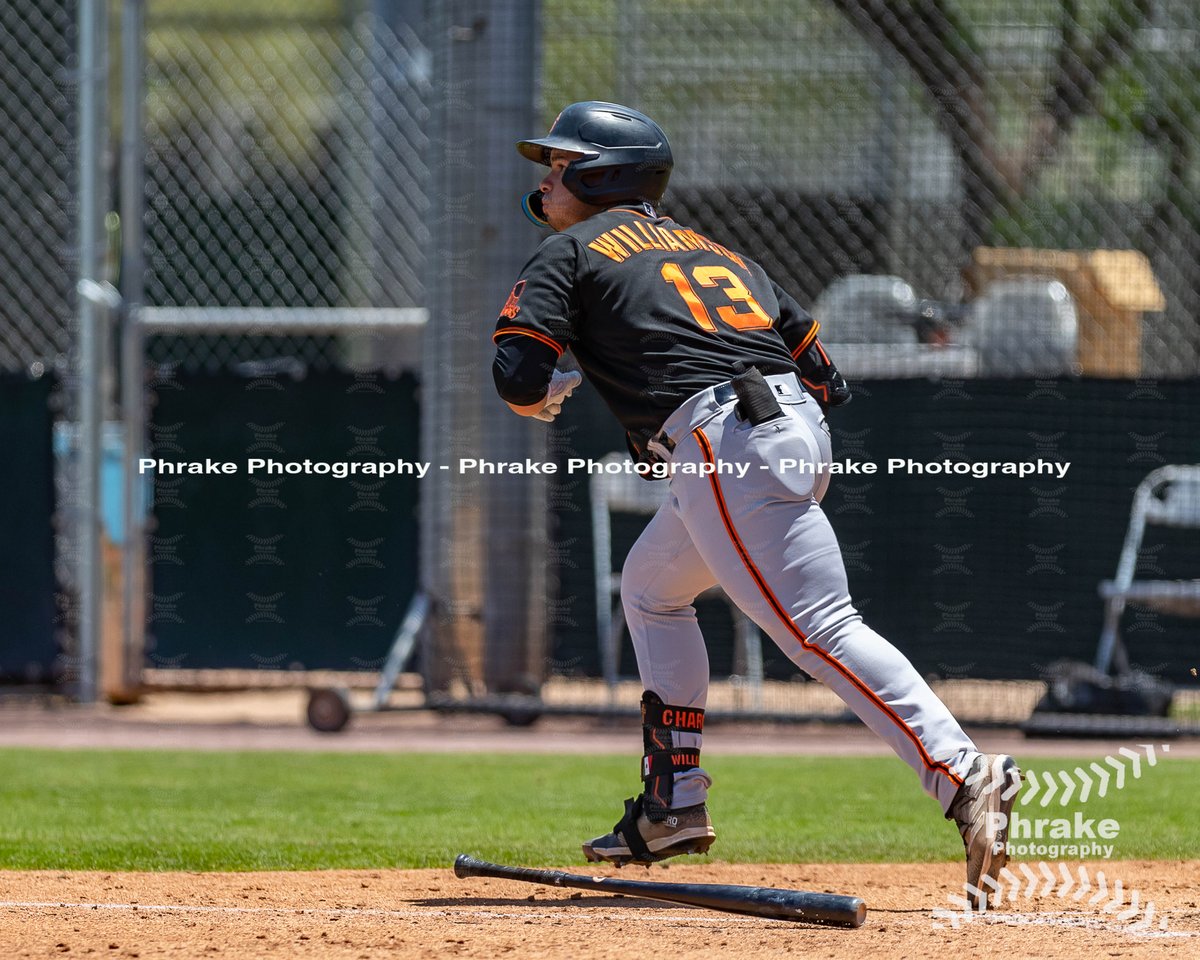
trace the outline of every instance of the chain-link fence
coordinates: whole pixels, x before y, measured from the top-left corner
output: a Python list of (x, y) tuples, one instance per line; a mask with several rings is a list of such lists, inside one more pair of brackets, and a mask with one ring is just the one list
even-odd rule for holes
[[(664, 124), (677, 162), (666, 203), (671, 213), (755, 256), (826, 323), (825, 341), (857, 344), (842, 361), (857, 376), (1010, 375), (1192, 376), (1200, 367), (1196, 319), (1200, 296), (1200, 211), (1196, 156), (1200, 13), (1187, 0), (1028, 0), (1004, 4), (942, 0), (769, 0), (749, 8), (723, 3), (566, 0), (545, 3), (544, 115), (548, 123), (563, 103), (589, 98), (633, 102)], [(1034, 276), (1063, 286), (1009, 290), (1002, 308), (1013, 336), (993, 333), (993, 300), (963, 306), (999, 276)], [(1085, 254), (1096, 249), (1134, 251), (1137, 255), (1092, 264)], [(1084, 252), (1074, 260), (1014, 252), (1017, 248)], [(1054, 364), (1031, 356), (1030, 337), (1058, 357)], [(855, 278), (863, 274), (897, 277), (885, 287)], [(858, 344), (892, 343), (883, 358)]]
[[(842, 363), (858, 376), (963, 375), (1191, 376), (1200, 368), (1200, 214), (1195, 157), (1200, 14), (1184, 0), (1032, 0), (1015, 4), (858, 0), (772, 0), (748, 10), (724, 3), (552, 0), (543, 5), (542, 111), (547, 124), (564, 103), (590, 97), (637, 103), (670, 133), (677, 163), (666, 205), (679, 218), (752, 254), (819, 315), (828, 342), (854, 344)], [(431, 54), (418, 39), (425, 21), (398, 25), (353, 3), (238, 4), (238, 9), (155, 0), (148, 4), (147, 302), (152, 305), (255, 306), (421, 306)], [(155, 346), (156, 356), (199, 364), (231, 356), (228, 339)], [(1008, 282), (988, 291), (997, 278), (1036, 277), (1039, 284)], [(1094, 258), (1095, 250), (1126, 251), (1123, 257)], [(283, 343), (319, 355), (324, 345)]]
[[(428, 146), (431, 58), (418, 33), (424, 24), (395, 15), (394, 4), (312, 1), (209, 4), (148, 0), (145, 13), (145, 205), (141, 320), (151, 372), (147, 454), (171, 460), (199, 447), (241, 463), (247, 456), (289, 461), (303, 448), (306, 460), (414, 460), (419, 452), (412, 374), (420, 365), (428, 223)], [(147, 653), (160, 684), (183, 670), (242, 667), (262, 670), (378, 667), (416, 584), (416, 491), (409, 480), (384, 484), (373, 478), (298, 485), (281, 474), (245, 471), (216, 491), (225, 503), (220, 521), (195, 515), (167, 470), (155, 480), (154, 523), (148, 538)], [(210, 590), (195, 590), (196, 579), (223, 578), (231, 604), (212, 605)], [(214, 405), (225, 412), (219, 423), (202, 414)]]
[[(151, 0), (146, 9), (146, 241), (145, 302), (149, 307), (274, 308), (373, 308), (421, 306), (426, 231), (429, 58), (412, 25), (392, 22), (357, 5), (314, 0), (239, 3), (235, 8)], [(154, 337), (150, 356), (158, 363), (190, 369), (220, 370), (238, 362), (282, 358), (322, 367), (345, 362), (344, 342), (333, 336), (207, 333), (196, 323), (194, 335)]]
[[(1081, 528), (1120, 525), (1136, 472), (1166, 459), (1196, 459), (1185, 383), (1200, 374), (1200, 128), (1200, 11), (1189, 0), (769, 0), (750, 6), (699, 0), (545, 0), (539, 5), (369, 0), (145, 0), (144, 151), (141, 290), (152, 396), (193, 377), (374, 373), (422, 366), (414, 339), (365, 335), (354, 311), (426, 309), (442, 345), (424, 355), (422, 410), (445, 408), (443, 457), (471, 444), (498, 454), (517, 441), (480, 412), (474, 348), (444, 332), (486, 330), (488, 317), (464, 317), (451, 288), (506, 291), (513, 260), (534, 250), (538, 234), (511, 234), (494, 193), (525, 175), (509, 144), (532, 130), (504, 125), (534, 108), (545, 128), (566, 102), (597, 98), (629, 103), (657, 118), (671, 138), (676, 166), (663, 208), (682, 222), (756, 259), (823, 322), (822, 340), (865, 399), (890, 397), (894, 380), (934, 382), (907, 402), (941, 404), (934, 448), (953, 456), (1061, 449), (1082, 409), (1104, 446), (1079, 497), (1046, 484), (1018, 509), (1055, 529), (1031, 557), (1065, 539), (1105, 553)], [(15, 0), (0, 13), (6, 128), (5, 229), (0, 369), (56, 364), (70, 351), (74, 277), (77, 0)], [(548, 674), (573, 680), (597, 675), (593, 570), (576, 555), (591, 543), (585, 490), (551, 486), (553, 564), (562, 587), (546, 602), (554, 633)], [(931, 511), (943, 518), (974, 512), (967, 495), (951, 485), (876, 536), (896, 490), (850, 485), (834, 491), (853, 547), (851, 576), (890, 568), (873, 550)], [(491, 513), (522, 502), (529, 488), (513, 486), (478, 513), (435, 474), (420, 487), (425, 500), (472, 519), (472, 542), (442, 544), (474, 592), (492, 564), (481, 553)], [(1016, 584), (1027, 621), (1000, 622), (986, 602), (988, 630), (1019, 632), (1032, 643), (1053, 631), (1061, 585), (1039, 559)], [(550, 434), (550, 456), (620, 449), (620, 439), (585, 398)], [(981, 629), (955, 598), (930, 592), (933, 608), (902, 622), (913, 634)], [(834, 428), (844, 451), (874, 453), (884, 432), (870, 418)], [(1089, 610), (1091, 569), (1076, 572), (1070, 611)], [(932, 569), (961, 546), (950, 529), (929, 544)], [(979, 410), (1014, 412), (1002, 430), (978, 429)], [(474, 600), (449, 605), (466, 618), (496, 618)], [(114, 206), (119, 187), (115, 152), (102, 160)], [(108, 91), (110, 132), (121, 130), (118, 90)], [(526, 84), (513, 65), (537, 65), (536, 83)], [(974, 675), (942, 650), (948, 674)], [(1011, 396), (996, 380), (1034, 383)], [(1105, 457), (1120, 457), (1121, 470), (1105, 475)], [(731, 646), (713, 662), (736, 661)]]
[(76, 3), (72, 0), (25, 0), (0, 6), (0, 124), (3, 128), (3, 175), (0, 179), (0, 203), (5, 211), (0, 238), (0, 371), (25, 370), (37, 374), (65, 363), (69, 342), (75, 257), (73, 250), (72, 186), (75, 181), (76, 95), (70, 70), (74, 55)]
[(75, 626), (56, 582), (67, 581), (69, 541), (50, 532), (66, 530), (72, 522), (70, 484), (63, 482), (56, 492), (51, 450), (52, 421), (68, 400), (60, 388), (71, 360), (75, 277), (78, 260), (74, 214), (79, 93), (75, 44), (78, 4), (73, 0), (25, 0), (0, 6), (0, 249), (0, 435), (3, 447), (0, 486), (6, 493), (0, 508), (0, 581), (6, 585), (6, 628), (0, 653), (0, 684), (13, 677), (25, 683), (60, 679), (67, 631)]
[[(1200, 13), (1184, 0), (1024, 0), (1016, 3), (848, 0), (754, 4), (564, 0), (544, 4), (542, 114), (547, 127), (564, 104), (587, 98), (632, 103), (660, 121), (671, 140), (676, 165), (663, 207), (676, 219), (755, 258), (822, 321), (822, 339), (863, 400), (834, 421), (835, 455), (857, 461), (901, 457), (1000, 460), (1046, 455), (1076, 461), (1072, 483), (982, 484), (960, 480), (836, 478), (826, 506), (843, 542), (853, 593), (868, 619), (905, 649), (922, 671), (966, 692), (938, 688), (968, 720), (1027, 715), (1060, 658), (1090, 659), (1101, 624), (1096, 582), (1112, 575), (1134, 485), (1155, 464), (1200, 459), (1190, 385), (1200, 371), (1200, 223), (1197, 107)], [(593, 676), (599, 666), (589, 565), (563, 568), (555, 656), (561, 676)], [(1150, 672), (1187, 678), (1179, 658), (1187, 626), (1144, 612), (1130, 625), (1136, 660)], [(795, 671), (767, 644), (765, 709), (817, 715), (842, 712), (813, 685), (788, 682)], [(585, 556), (592, 541), (586, 480), (564, 478), (554, 491), (561, 538)], [(606, 412), (580, 404), (561, 417), (560, 444), (593, 457), (621, 447), (619, 435), (603, 436)], [(720, 606), (701, 611), (716, 673), (736, 670), (737, 645)], [(733, 709), (745, 702), (738, 684), (714, 694), (714, 706)], [(1027, 684), (962, 685), (962, 680), (1021, 676)], [(615, 567), (640, 523), (623, 544), (613, 543)], [(627, 648), (621, 673), (634, 670)]]

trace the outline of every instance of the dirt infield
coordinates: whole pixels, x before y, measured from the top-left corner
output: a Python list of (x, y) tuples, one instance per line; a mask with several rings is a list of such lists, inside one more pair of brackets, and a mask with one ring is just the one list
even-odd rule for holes
[[(1200, 861), (1162, 863), (1126, 861), (1086, 865), (1095, 888), (1097, 867), (1105, 872), (1109, 895), (1093, 904), (1094, 888), (1077, 901), (1069, 893), (1021, 896), (998, 911), (955, 927), (947, 916), (935, 917), (961, 882), (959, 865), (735, 865), (701, 862), (623, 871), (626, 878), (684, 882), (738, 883), (857, 894), (869, 904), (866, 924), (859, 930), (821, 928), (508, 881), (454, 877), (450, 870), (227, 874), (0, 872), (0, 954), (8, 958), (86, 955), (146, 958), (415, 958), (438, 957), (621, 958), (662, 954), (744, 957), (901, 958), (998, 955), (1047, 958), (1192, 957), (1200, 951)], [(1128, 916), (1133, 890), (1138, 892), (1138, 911)], [(1122, 903), (1115, 907), (1112, 896), (1119, 879)], [(1154, 902), (1154, 914), (1146, 924), (1147, 902)]]

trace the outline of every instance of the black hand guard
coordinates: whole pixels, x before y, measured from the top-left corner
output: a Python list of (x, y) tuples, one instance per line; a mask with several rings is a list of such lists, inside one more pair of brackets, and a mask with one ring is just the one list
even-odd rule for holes
[(810, 394), (817, 400), (823, 411), (827, 413), (830, 408), (840, 406), (850, 401), (852, 395), (849, 386), (825, 352), (818, 339), (814, 339), (812, 343), (803, 351), (798, 359), (801, 375), (801, 381)]

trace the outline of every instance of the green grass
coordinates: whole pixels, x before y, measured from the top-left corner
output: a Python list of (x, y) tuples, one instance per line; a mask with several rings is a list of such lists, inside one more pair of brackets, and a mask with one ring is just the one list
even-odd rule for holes
[[(0, 749), (0, 868), (139, 870), (246, 870), (447, 866), (458, 852), (533, 865), (582, 863), (579, 841), (609, 828), (620, 812), (620, 800), (637, 789), (636, 758), (624, 757), (70, 751)], [(719, 834), (714, 859), (747, 862), (945, 861), (961, 857), (960, 840), (907, 768), (894, 758), (716, 757), (706, 763), (717, 782), (709, 802)], [(1200, 858), (1200, 837), (1193, 797), (1200, 761), (1166, 761), (1118, 793), (1084, 806), (1087, 817), (1113, 817), (1122, 823), (1116, 858)], [(1042, 816), (1064, 816), (1059, 806)]]

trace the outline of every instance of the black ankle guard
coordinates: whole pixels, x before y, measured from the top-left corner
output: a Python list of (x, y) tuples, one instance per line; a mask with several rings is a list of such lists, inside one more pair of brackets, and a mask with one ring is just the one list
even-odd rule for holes
[(674, 748), (672, 731), (703, 733), (704, 709), (667, 705), (653, 691), (645, 691), (641, 700), (644, 752), (641, 777), (644, 783), (643, 811), (650, 821), (661, 822), (672, 805), (674, 774), (699, 767), (700, 752), (698, 748)]
[(641, 862), (655, 860), (637, 827), (637, 820), (644, 812), (644, 796), (625, 800), (625, 811), (623, 817), (614, 825), (613, 832), (623, 837), (634, 860)]

